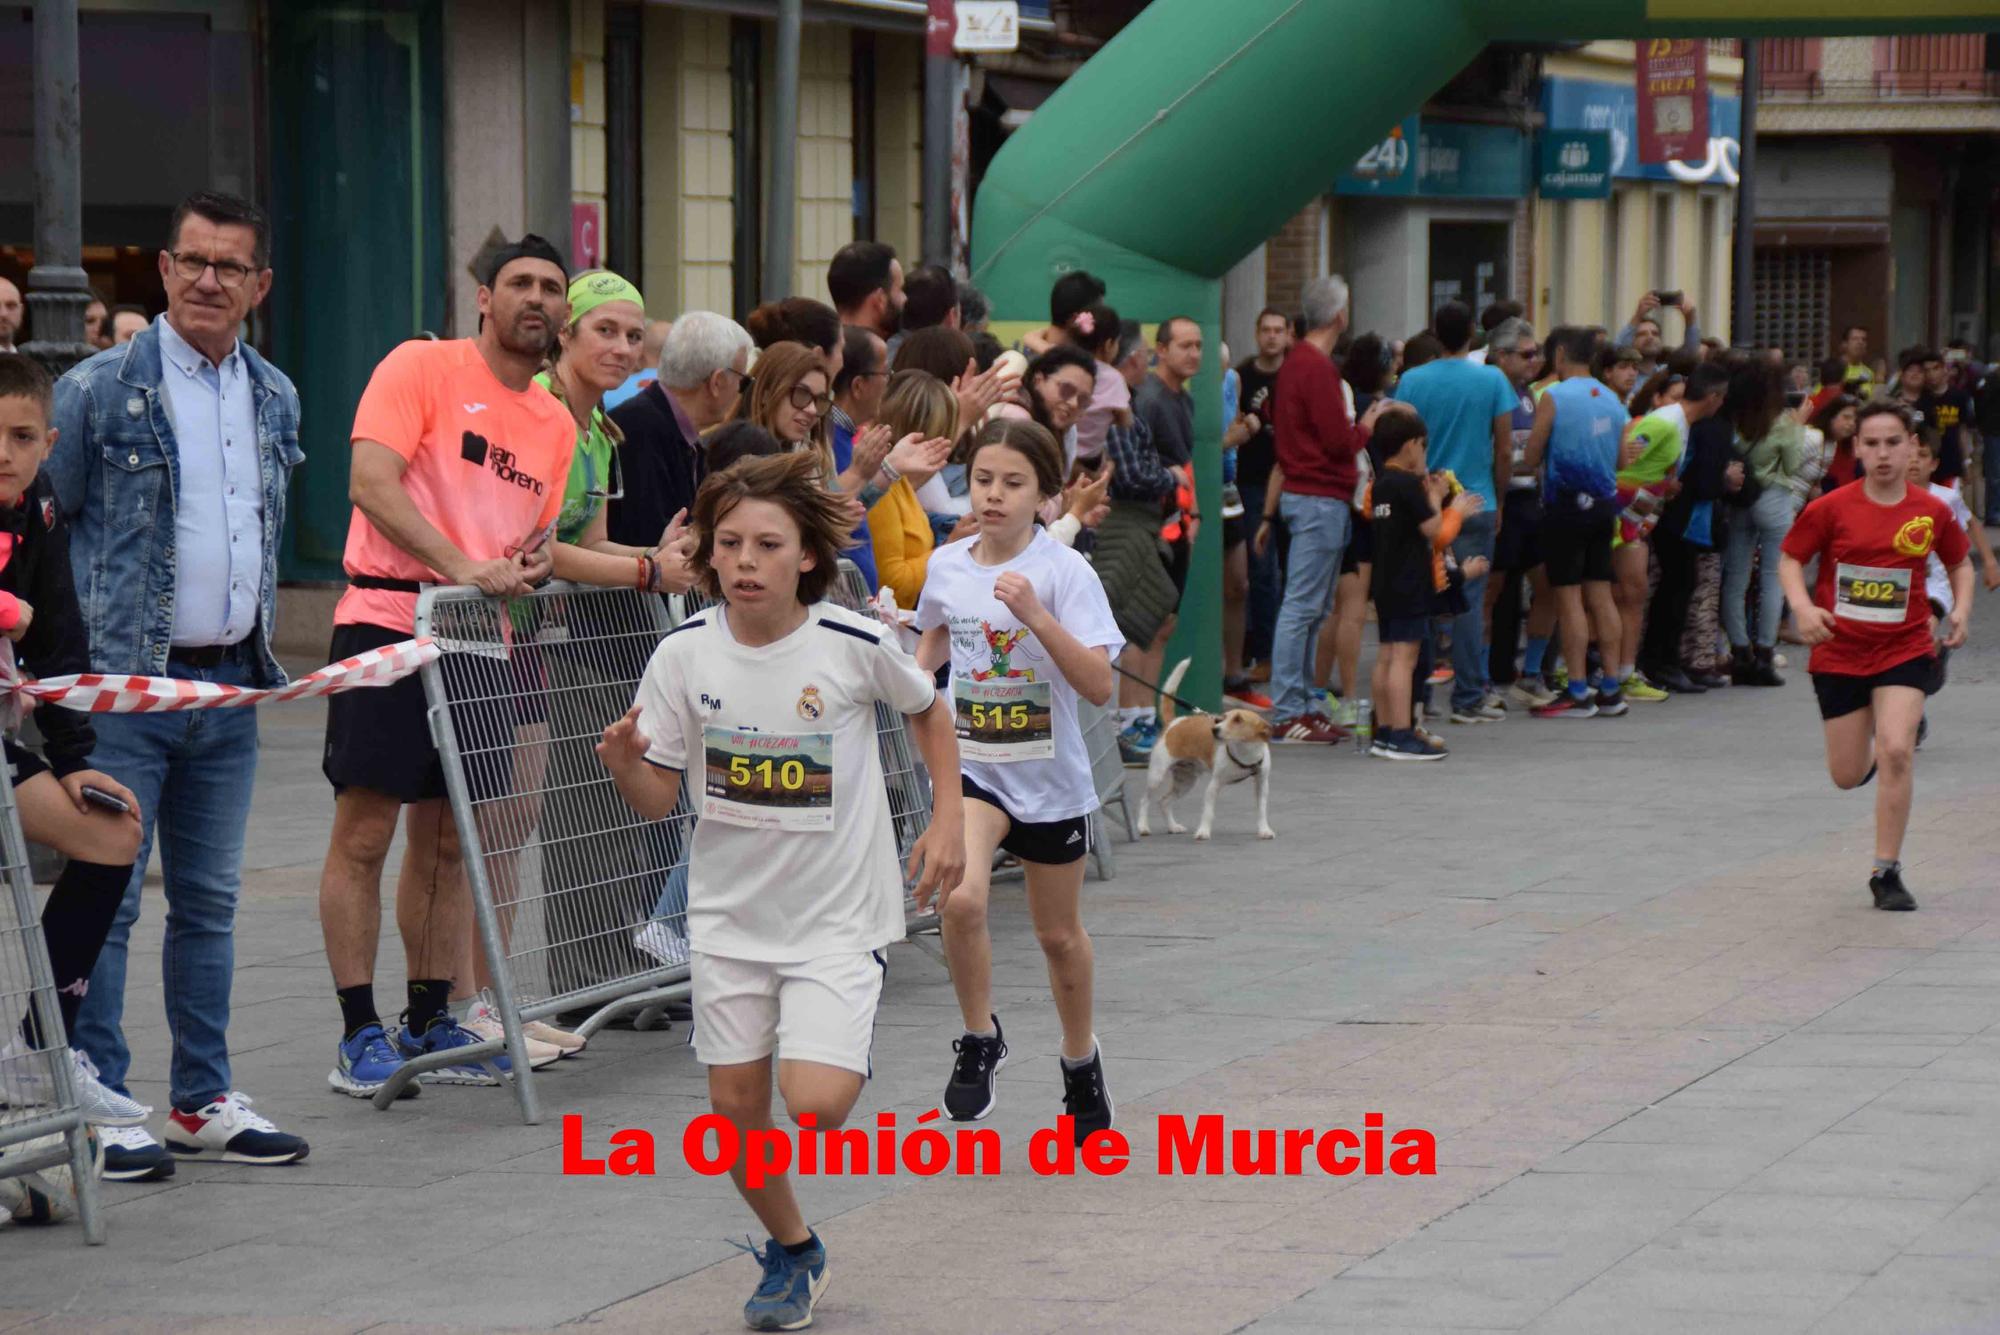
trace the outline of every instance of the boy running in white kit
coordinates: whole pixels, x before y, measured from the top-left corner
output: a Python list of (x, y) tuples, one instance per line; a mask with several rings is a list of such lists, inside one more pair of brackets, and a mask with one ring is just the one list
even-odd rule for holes
[[(870, 1072), (870, 1048), (889, 944), (905, 937), (903, 884), (877, 744), (874, 706), (879, 700), (911, 717), (910, 734), (931, 773), (949, 776), (959, 765), (949, 711), (939, 704), (934, 684), (878, 620), (820, 601), (833, 584), (850, 524), (836, 493), (826, 489), (817, 457), (809, 452), (745, 460), (706, 481), (695, 500), (695, 568), (716, 605), (688, 618), (662, 641), (645, 671), (634, 708), (605, 731), (598, 751), (630, 805), (648, 820), (667, 817), (693, 759), (702, 797), (691, 853), (688, 909), (695, 1055), (709, 1068), (711, 1106), (743, 1132), (771, 1127), (772, 1054), (788, 1116), (823, 1131), (842, 1125)], [(740, 1158), (731, 1176), (772, 1239), (759, 1255), (765, 1276), (743, 1313), (752, 1330), (794, 1330), (807, 1326), (828, 1277), (825, 1248), (803, 1219), (787, 1176), (749, 1190)], [(955, 785), (937, 787), (931, 823), (912, 851), (910, 873), (921, 863), (920, 895), (959, 882), (964, 858), (962, 803)]]

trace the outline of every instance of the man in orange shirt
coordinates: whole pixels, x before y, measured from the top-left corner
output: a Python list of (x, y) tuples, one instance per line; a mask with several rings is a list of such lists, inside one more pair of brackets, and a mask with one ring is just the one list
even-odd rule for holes
[[(474, 339), (405, 342), (380, 362), (357, 408), (353, 429), (350, 490), (355, 503), (344, 559), (350, 585), (337, 606), (330, 657), (336, 660), (411, 637), (421, 584), (472, 585), (492, 596), (524, 595), (552, 569), (549, 531), (561, 507), (576, 429), (567, 408), (532, 381), (567, 317), (567, 276), (560, 254), (532, 234), (490, 256), (477, 297), (481, 326)], [(429, 738), (423, 685), (414, 675), (387, 687), (345, 693), (330, 699), (323, 769), (338, 793), (334, 825), (320, 888), (321, 923), (343, 1017), (343, 1035), (330, 1085), (363, 1098), (379, 1090), (405, 1059), (479, 1041), (447, 1013), (452, 977), (471, 929), (471, 905), (439, 758)], [(376, 1015), (372, 984), (380, 920), (380, 879), (398, 820), (407, 808), (407, 845), (397, 887), (397, 918), (407, 957), (408, 1011), (393, 1038)], [(468, 657), (464, 670), (494, 676), (486, 708), (458, 723), (496, 735), (461, 739), (470, 752), (493, 751), (504, 768), (513, 728), (535, 719), (494, 717), (525, 706), (513, 685), (525, 659), (517, 653), (506, 665)], [(503, 1055), (486, 1064), (448, 1065), (427, 1078), (454, 1083), (495, 1084), (508, 1063)], [(505, 788), (498, 772), (471, 776), (475, 787)]]

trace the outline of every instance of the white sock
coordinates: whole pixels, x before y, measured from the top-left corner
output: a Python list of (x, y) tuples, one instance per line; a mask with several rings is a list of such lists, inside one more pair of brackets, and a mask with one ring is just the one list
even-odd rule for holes
[(1138, 708), (1130, 707), (1121, 707), (1117, 710), (1116, 718), (1121, 730), (1137, 720), (1141, 712)]
[(1098, 1055), (1098, 1046), (1094, 1034), (1091, 1051), (1082, 1058), (1072, 1058), (1066, 1055), (1060, 1055), (1061, 1064), (1065, 1069), (1072, 1070), (1082, 1069), (1091, 1063)]
[(1146, 707), (1135, 711), (1136, 720), (1147, 725), (1152, 725), (1156, 720), (1156, 712), (1154, 708)]

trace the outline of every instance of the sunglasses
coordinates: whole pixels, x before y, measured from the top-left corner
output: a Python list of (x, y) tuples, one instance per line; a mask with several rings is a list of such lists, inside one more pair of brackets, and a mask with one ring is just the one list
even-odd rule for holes
[(620, 450), (614, 445), (608, 457), (608, 470), (607, 485), (604, 489), (593, 485), (586, 486), (584, 494), (588, 499), (603, 500), (623, 499), (624, 495)]
[(823, 416), (830, 408), (833, 398), (828, 394), (815, 394), (801, 382), (792, 387), (788, 396), (790, 404), (796, 410), (803, 411), (810, 408)]

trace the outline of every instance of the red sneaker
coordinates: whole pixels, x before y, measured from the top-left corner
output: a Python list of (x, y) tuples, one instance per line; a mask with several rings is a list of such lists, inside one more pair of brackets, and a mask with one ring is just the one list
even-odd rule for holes
[(1296, 718), (1273, 722), (1271, 740), (1272, 744), (1338, 743), (1348, 739), (1351, 734), (1328, 721), (1304, 715)]
[(1227, 698), (1245, 707), (1260, 711), (1267, 711), (1273, 708), (1273, 700), (1251, 687), (1246, 686), (1241, 689), (1227, 692)]

